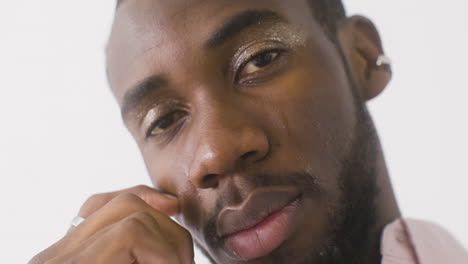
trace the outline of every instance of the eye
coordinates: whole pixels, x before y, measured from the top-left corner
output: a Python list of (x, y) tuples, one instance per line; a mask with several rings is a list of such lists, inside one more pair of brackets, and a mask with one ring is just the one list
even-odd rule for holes
[(240, 75), (246, 75), (251, 74), (258, 71), (267, 66), (271, 63), (279, 56), (280, 52), (281, 51), (277, 51), (273, 50), (272, 51), (268, 51), (255, 55), (249, 60), (247, 62), (243, 67), (241, 72)]
[(161, 135), (162, 134), (172, 127), (176, 122), (185, 116), (185, 112), (183, 111), (174, 111), (170, 113), (169, 113), (158, 119), (151, 125), (148, 131), (146, 136), (148, 137)]

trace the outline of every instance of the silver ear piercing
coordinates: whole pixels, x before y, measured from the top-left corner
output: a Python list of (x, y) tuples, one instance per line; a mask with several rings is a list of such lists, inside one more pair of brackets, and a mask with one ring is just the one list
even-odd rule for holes
[(379, 55), (377, 59), (376, 64), (379, 67), (385, 65), (389, 65), (389, 67), (392, 63), (390, 58), (384, 54), (380, 54), (382, 55)]

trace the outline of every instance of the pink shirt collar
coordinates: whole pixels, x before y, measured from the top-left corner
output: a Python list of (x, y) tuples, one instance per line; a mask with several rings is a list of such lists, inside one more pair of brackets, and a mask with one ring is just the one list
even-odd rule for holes
[(423, 221), (410, 219), (398, 219), (386, 226), (383, 232), (381, 244), (382, 264), (468, 264), (468, 251), (452, 236), (443, 228), (435, 224)]

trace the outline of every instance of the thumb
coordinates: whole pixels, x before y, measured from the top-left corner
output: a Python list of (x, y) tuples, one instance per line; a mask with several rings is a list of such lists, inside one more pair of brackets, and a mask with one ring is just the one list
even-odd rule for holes
[(139, 190), (134, 194), (138, 196), (143, 200), (149, 205), (155, 209), (169, 216), (173, 216), (177, 214), (180, 210), (178, 198), (174, 196), (169, 194), (162, 193), (150, 187)]

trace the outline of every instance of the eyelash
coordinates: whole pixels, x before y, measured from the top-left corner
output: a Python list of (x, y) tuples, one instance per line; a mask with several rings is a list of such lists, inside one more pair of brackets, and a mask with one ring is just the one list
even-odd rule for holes
[(179, 110), (173, 110), (175, 111), (170, 111), (166, 114), (152, 122), (147, 130), (145, 137), (147, 139), (151, 137), (155, 137), (165, 135), (167, 135), (167, 133), (179, 120), (183, 118), (183, 116), (174, 121), (164, 128), (163, 127), (164, 131), (159, 134), (155, 135), (152, 135), (153, 131), (163, 122), (168, 120), (170, 118), (177, 114), (184, 115), (186, 114), (185, 111)]
[[(247, 65), (252, 62), (257, 58), (263, 55), (265, 55), (271, 53), (276, 53), (276, 57), (275, 57), (265, 66), (261, 68), (263, 68), (267, 67), (272, 63), (279, 59), (286, 51), (286, 50), (279, 48), (270, 48), (272, 49), (268, 49), (257, 52), (250, 56), (244, 61), (241, 63), (236, 72), (235, 77), (234, 79), (236, 83), (238, 83), (240, 78), (240, 75)], [(256, 73), (251, 73), (254, 74)]]

